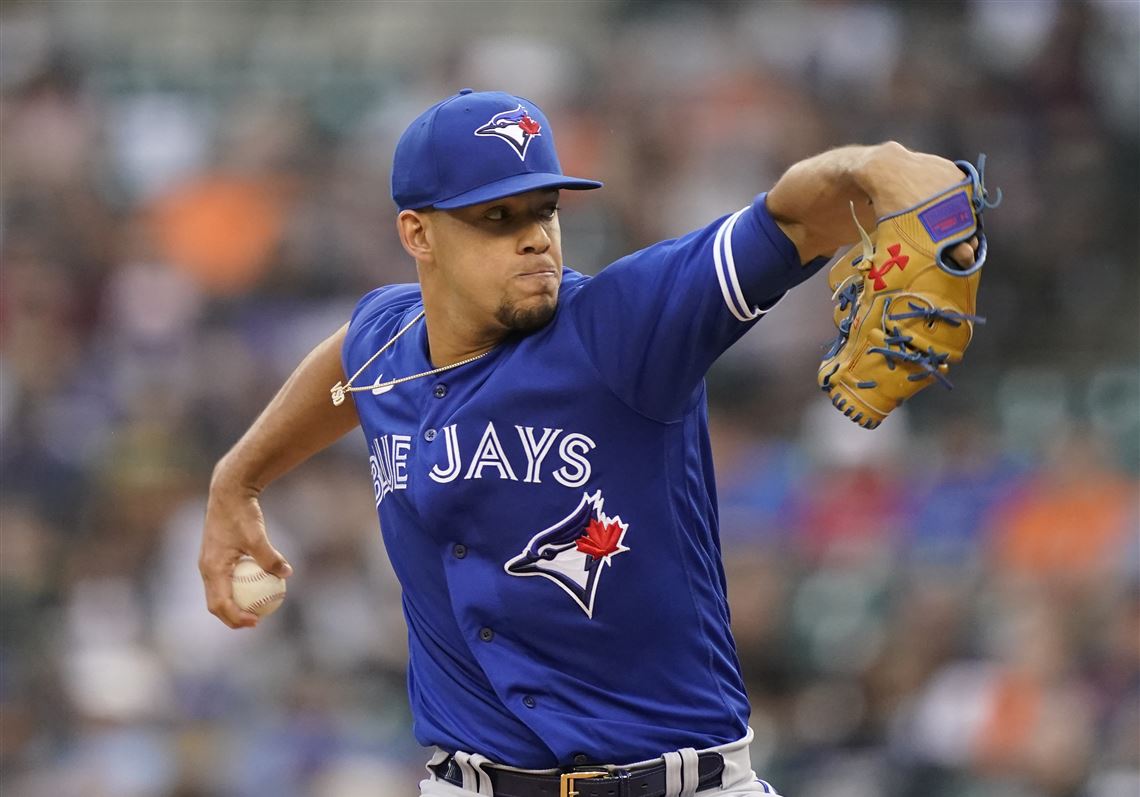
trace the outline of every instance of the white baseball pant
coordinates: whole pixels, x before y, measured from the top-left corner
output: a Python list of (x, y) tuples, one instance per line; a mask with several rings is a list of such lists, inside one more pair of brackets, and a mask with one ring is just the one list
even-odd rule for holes
[[(771, 785), (757, 777), (751, 767), (749, 748), (754, 733), (750, 727), (746, 736), (737, 741), (699, 751), (689, 748), (667, 753), (659, 758), (622, 766), (630, 768), (665, 763), (667, 768), (667, 789), (665, 797), (752, 797), (759, 794), (780, 797)], [(484, 797), (494, 797), (489, 778), (483, 774), (483, 767), (494, 763), (480, 755), (459, 752), (455, 754), (455, 760), (464, 774), (465, 788), (438, 779), (429, 767), (429, 778), (420, 782), (421, 797), (470, 797), (473, 793)], [(681, 784), (697, 784), (697, 755), (702, 752), (717, 752), (724, 758), (724, 765), (720, 787), (697, 792), (689, 788), (683, 788)], [(448, 756), (444, 751), (438, 751), (429, 762), (429, 766), (440, 763)], [(548, 775), (549, 771), (520, 770), (510, 767), (494, 764), (498, 768)]]

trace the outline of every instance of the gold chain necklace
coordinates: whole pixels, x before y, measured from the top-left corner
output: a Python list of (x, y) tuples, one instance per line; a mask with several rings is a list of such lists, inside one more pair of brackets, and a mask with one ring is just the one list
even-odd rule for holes
[(424, 317), (425, 311), (421, 310), (418, 315), (402, 328), (367, 361), (353, 375), (346, 383), (337, 382), (330, 390), (331, 399), (334, 406), (340, 406), (344, 402), (347, 393), (368, 391), (382, 392), (399, 384), (453, 369), (472, 362), (489, 354), (490, 350), (454, 363), (425, 371), (415, 374), (364, 387), (352, 386), (354, 382), (360, 374), (409, 329)]

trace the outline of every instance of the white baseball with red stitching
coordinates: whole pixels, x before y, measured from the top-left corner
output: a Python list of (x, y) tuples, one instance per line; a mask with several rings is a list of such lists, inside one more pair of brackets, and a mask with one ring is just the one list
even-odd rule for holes
[(286, 594), (286, 585), (284, 579), (264, 571), (250, 556), (243, 556), (235, 566), (232, 579), (234, 600), (242, 610), (246, 610), (263, 617), (273, 613), (281, 604)]

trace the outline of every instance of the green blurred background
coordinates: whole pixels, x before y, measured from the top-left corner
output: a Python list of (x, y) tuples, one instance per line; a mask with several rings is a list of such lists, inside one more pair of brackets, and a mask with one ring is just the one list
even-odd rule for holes
[(992, 249), (978, 301), (987, 318), (950, 393), (933, 387), (871, 434), (847, 424), (815, 388), (815, 367), (832, 332), (828, 289), (820, 277), (794, 292), (719, 363), (709, 378), (725, 552), (736, 633), (753, 707), (755, 769), (791, 797), (1135, 797), (1140, 791), (1140, 328), (1140, 110), (1140, 6), (1135, 0), (915, 2), (482, 2), (6, 0), (0, 6), (0, 772), (4, 797), (393, 797), (414, 794), (426, 755), (412, 740), (404, 690), (405, 637), (398, 592), (378, 537), (363, 441), (353, 435), (271, 488), (263, 498), (273, 540), (297, 568), (285, 607), (253, 632), (231, 632), (206, 613), (196, 562), (208, 473), (310, 347), (343, 323), (357, 297), (378, 284), (415, 279), (396, 238), (387, 178), (395, 138), (421, 109), (464, 86), (504, 89), (539, 101), (554, 125), (565, 170), (606, 180), (603, 191), (563, 198), (566, 263), (590, 273), (624, 253), (740, 208), (796, 160), (837, 144), (891, 140), (958, 159), (988, 153), (987, 179), (1006, 199), (986, 220)]

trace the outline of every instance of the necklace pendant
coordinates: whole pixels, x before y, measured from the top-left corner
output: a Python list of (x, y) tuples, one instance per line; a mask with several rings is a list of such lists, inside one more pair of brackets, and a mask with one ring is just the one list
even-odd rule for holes
[(339, 381), (330, 389), (331, 400), (334, 406), (343, 405), (347, 393), (369, 390), (375, 395), (380, 395), (393, 389), (396, 385), (447, 371), (471, 363), (484, 357), (492, 351), (486, 351), (458, 362), (425, 371), (409, 376), (394, 379), (380, 383), (381, 374), (377, 379), (377, 384), (365, 387), (357, 387), (352, 384), (361, 374), (370, 365), (385, 351), (391, 347), (402, 335), (424, 316), (425, 311), (421, 310), (415, 318), (401, 329), (365, 362), (345, 384)]

